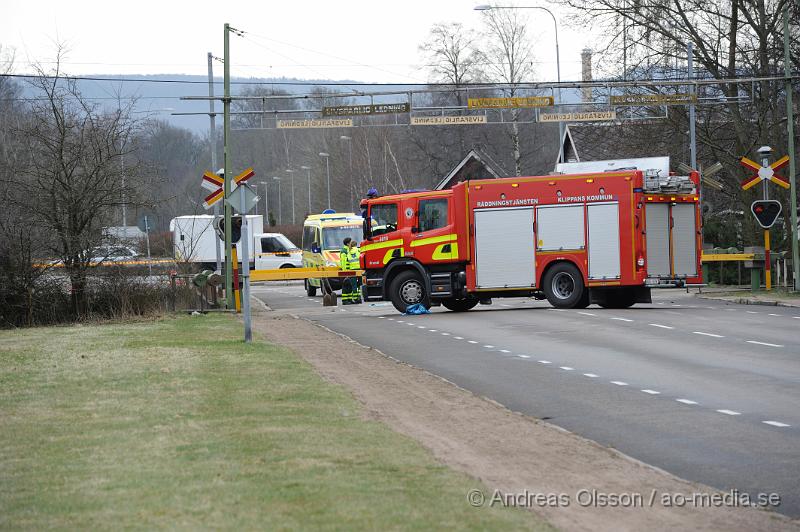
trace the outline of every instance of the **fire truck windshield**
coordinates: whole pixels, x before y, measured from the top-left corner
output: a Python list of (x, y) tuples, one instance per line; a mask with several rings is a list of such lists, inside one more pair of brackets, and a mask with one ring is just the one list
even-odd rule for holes
[(334, 227), (327, 227), (323, 229), (323, 249), (328, 250), (338, 250), (342, 248), (344, 239), (348, 237), (360, 242), (362, 238), (362, 227), (359, 225), (352, 225), (354, 226)]

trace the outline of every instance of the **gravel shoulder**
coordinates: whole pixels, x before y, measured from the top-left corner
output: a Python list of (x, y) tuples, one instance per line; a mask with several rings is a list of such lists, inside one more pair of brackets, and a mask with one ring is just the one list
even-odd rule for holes
[[(434, 375), (399, 361), (301, 318), (255, 306), (254, 329), (270, 341), (286, 346), (310, 363), (323, 378), (346, 387), (364, 406), (369, 416), (418, 441), (432, 452), (442, 463), (480, 479), (492, 491), (484, 494), (483, 506), (488, 506), (497, 493), (522, 496), (516, 500), (518, 506), (526, 506), (555, 526), (567, 530), (800, 530), (800, 523), (770, 510), (710, 505), (707, 497), (722, 493), (712, 488), (683, 480), (540, 420), (513, 412), (490, 400), (478, 396)], [(470, 504), (465, 493), (464, 504)]]

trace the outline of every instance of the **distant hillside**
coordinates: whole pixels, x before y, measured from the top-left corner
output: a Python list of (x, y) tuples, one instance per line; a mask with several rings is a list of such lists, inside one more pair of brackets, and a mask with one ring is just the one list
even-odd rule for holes
[[(197, 133), (204, 133), (208, 131), (209, 124), (208, 115), (175, 116), (170, 113), (189, 112), (208, 112), (208, 101), (184, 101), (179, 99), (184, 96), (208, 96), (208, 78), (204, 76), (177, 74), (145, 75), (112, 75), (96, 74), (81, 76), (87, 78), (104, 78), (100, 80), (79, 80), (79, 87), (84, 96), (102, 101), (110, 101), (119, 96), (126, 98), (138, 97), (136, 111), (144, 114), (151, 112), (159, 118)], [(355, 89), (362, 91), (375, 91), (388, 88), (375, 85), (361, 85), (351, 80), (338, 81), (332, 80), (304, 80), (281, 78), (232, 78), (231, 93), (235, 95), (245, 88), (260, 84), (295, 93), (309, 92), (314, 86), (324, 86), (344, 92)], [(222, 77), (215, 77), (215, 95), (221, 95), (223, 91)], [(217, 101), (216, 108), (221, 114), (222, 108), (221, 103)], [(403, 90), (409, 88), (405, 86), (391, 87)], [(169, 111), (159, 111), (164, 109), (172, 109)], [(338, 84), (331, 88), (330, 84)], [(222, 124), (218, 117), (218, 124)]]

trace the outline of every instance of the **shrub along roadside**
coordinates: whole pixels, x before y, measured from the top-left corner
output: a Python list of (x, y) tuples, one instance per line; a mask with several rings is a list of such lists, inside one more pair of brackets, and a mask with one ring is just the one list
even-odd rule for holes
[(323, 382), (305, 362), (283, 348), (259, 342), (247, 346), (241, 343), (238, 323), (228, 315), (171, 318), (150, 323), (29, 329), (0, 333), (0, 528), (199, 527), (292, 529), (301, 528), (378, 529), (401, 528), (509, 529), (541, 525), (532, 514), (519, 509), (470, 508), (465, 495), (481, 484), (439, 464), (415, 442), (363, 417), (360, 407), (343, 388)]

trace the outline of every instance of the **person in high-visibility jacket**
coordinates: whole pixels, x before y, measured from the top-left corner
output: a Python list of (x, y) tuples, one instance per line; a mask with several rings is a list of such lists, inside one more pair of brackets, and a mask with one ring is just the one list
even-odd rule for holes
[[(345, 270), (358, 270), (360, 266), (359, 259), (359, 251), (356, 241), (346, 237), (343, 243), (345, 244), (340, 252), (340, 269)], [(354, 276), (343, 279), (342, 294), (342, 304), (361, 304), (361, 297), (358, 278)]]

